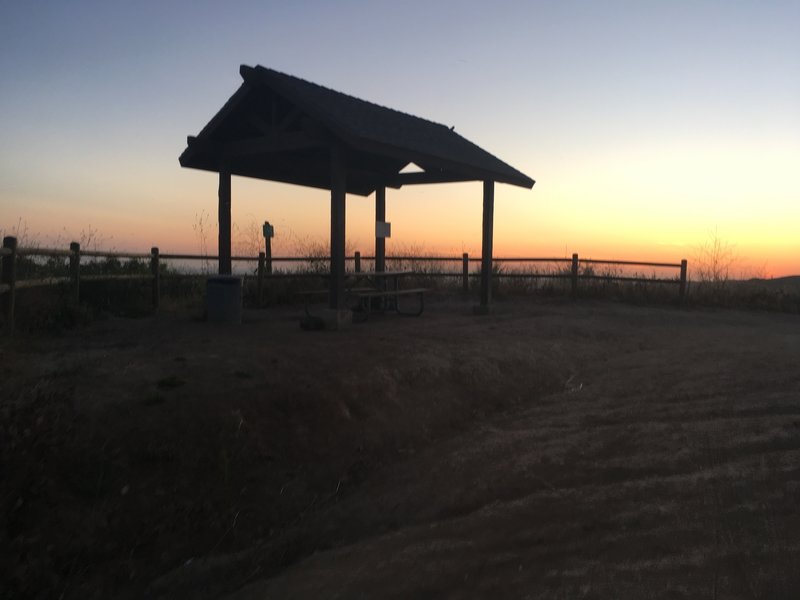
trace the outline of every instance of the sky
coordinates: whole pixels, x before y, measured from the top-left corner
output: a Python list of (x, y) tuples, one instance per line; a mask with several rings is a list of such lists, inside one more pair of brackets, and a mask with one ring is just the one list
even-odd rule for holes
[[(118, 2), (0, 0), (0, 229), (44, 246), (88, 238), (106, 249), (145, 251), (156, 245), (163, 252), (198, 252), (203, 234), (212, 252), (216, 250), (217, 175), (178, 166), (188, 135), (196, 135), (240, 85), (239, 64), (262, 65), (448, 126), (537, 181), (532, 190), (498, 184), (495, 194), (495, 256), (555, 256), (676, 261), (694, 256), (715, 235), (735, 250), (744, 274), (775, 276), (800, 273), (800, 3), (796, 1), (529, 1), (397, 1)], [(393, 223), (387, 253), (413, 249), (442, 254), (481, 253), (481, 183), (462, 183), (387, 190), (387, 220)], [(311, 243), (328, 242), (329, 193), (295, 186), (233, 177), (234, 251), (254, 243), (256, 227), (267, 219), (275, 226), (274, 255), (286, 254)], [(348, 248), (370, 254), (374, 246), (374, 198), (347, 196)]]

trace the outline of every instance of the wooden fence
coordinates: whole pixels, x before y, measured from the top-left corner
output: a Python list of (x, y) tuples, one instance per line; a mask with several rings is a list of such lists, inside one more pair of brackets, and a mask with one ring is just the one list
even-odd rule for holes
[[(161, 254), (156, 246), (148, 254), (82, 250), (79, 243), (74, 242), (66, 249), (17, 248), (17, 240), (13, 237), (5, 237), (0, 252), (2, 268), (0, 275), (0, 301), (8, 334), (13, 332), (16, 290), (61, 284), (68, 286), (70, 302), (76, 305), (80, 302), (80, 281), (142, 280), (152, 282), (152, 307), (158, 310), (161, 294), (161, 260), (216, 261), (219, 257), (187, 254)], [(548, 263), (564, 266), (556, 272), (498, 272), (494, 276), (500, 278), (537, 278), (570, 279), (572, 294), (577, 293), (579, 280), (596, 280), (675, 284), (679, 286), (679, 296), (682, 302), (686, 296), (687, 262), (671, 263), (580, 259), (577, 253), (570, 258), (548, 258), (514, 257), (492, 259), (496, 266), (509, 263), (520, 264)], [(269, 279), (320, 277), (323, 273), (306, 271), (290, 272), (273, 272), (273, 263), (326, 264), (329, 259), (325, 257), (268, 257), (262, 252), (257, 256), (232, 256), (231, 261), (256, 263), (257, 298), (262, 298), (265, 284)], [(460, 278), (462, 290), (468, 293), (470, 278), (479, 277), (480, 273), (470, 271), (470, 263), (480, 263), (481, 258), (470, 258), (467, 252), (460, 257), (434, 256), (430, 257), (410, 256), (387, 256), (386, 263), (403, 263), (418, 265), (424, 263), (437, 264), (454, 263), (457, 268), (447, 271), (424, 271), (424, 276), (439, 278)], [(69, 275), (65, 277), (49, 277), (38, 279), (17, 279), (17, 259), (21, 256), (67, 257), (69, 261)], [(81, 274), (81, 257), (134, 260), (150, 260), (149, 274), (103, 275)], [(680, 276), (673, 278), (648, 278), (613, 274), (596, 274), (588, 268), (594, 265), (606, 265), (677, 269)], [(359, 251), (346, 258), (346, 262), (353, 264), (353, 271), (361, 273), (363, 261), (375, 261), (373, 256), (361, 256)], [(582, 264), (585, 272), (579, 272)]]

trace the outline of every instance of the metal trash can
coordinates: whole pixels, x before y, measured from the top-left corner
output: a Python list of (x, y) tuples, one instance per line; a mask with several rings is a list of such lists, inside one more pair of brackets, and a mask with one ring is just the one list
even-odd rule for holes
[(242, 315), (242, 277), (223, 275), (208, 278), (206, 288), (206, 299), (207, 317), (209, 322), (224, 323), (241, 323)]

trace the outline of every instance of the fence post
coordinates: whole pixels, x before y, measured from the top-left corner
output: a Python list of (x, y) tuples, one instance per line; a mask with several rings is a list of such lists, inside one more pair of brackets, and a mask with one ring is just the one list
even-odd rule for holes
[(266, 255), (265, 252), (259, 252), (258, 260), (257, 279), (257, 305), (259, 308), (262, 306), (263, 298), (263, 286), (264, 282), (265, 262)]
[[(272, 258), (271, 237), (267, 236), (265, 239), (265, 272), (268, 274), (272, 274), (273, 271), (272, 266)], [(268, 221), (266, 224), (269, 225)]]
[(70, 243), (70, 256), (69, 260), (72, 298), (74, 305), (78, 306), (80, 298), (80, 245), (77, 241)]
[(680, 300), (682, 303), (685, 299), (687, 282), (687, 262), (686, 258), (681, 260), (680, 275), (680, 289), (679, 294)]
[(15, 292), (16, 274), (17, 238), (10, 236), (3, 238), (3, 248), (10, 250), (10, 254), (2, 256), (2, 276), (0, 282), (10, 287), (2, 296), (3, 311), (5, 316), (7, 332), (10, 336), (13, 333), (14, 327)]
[(571, 291), (573, 295), (577, 294), (578, 277), (579, 267), (579, 263), (578, 254), (574, 253), (572, 256), (571, 275)]
[(159, 309), (160, 301), (160, 268), (159, 247), (151, 247), (151, 273), (153, 278), (152, 287), (152, 303), (153, 309), (157, 311)]
[(463, 253), (462, 258), (462, 290), (466, 295), (469, 291), (469, 258), (468, 253)]
[(361, 255), (359, 251), (354, 252), (354, 269), (356, 273), (360, 273), (361, 271)]

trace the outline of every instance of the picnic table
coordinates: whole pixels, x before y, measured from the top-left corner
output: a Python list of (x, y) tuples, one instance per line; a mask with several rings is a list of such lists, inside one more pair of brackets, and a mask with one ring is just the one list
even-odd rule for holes
[[(365, 321), (371, 313), (393, 311), (400, 315), (413, 316), (420, 316), (424, 309), (424, 294), (427, 288), (402, 288), (401, 283), (403, 278), (413, 275), (412, 271), (361, 271), (347, 273), (346, 278), (351, 284), (346, 287), (345, 294), (350, 307), (354, 313), (362, 316)], [(324, 298), (328, 292), (327, 290), (311, 290), (300, 293), (306, 300), (306, 313), (310, 314), (308, 304), (313, 297)], [(409, 308), (401, 302), (401, 298), (416, 298), (416, 302)]]
[[(424, 309), (424, 298), (425, 288), (401, 288), (400, 283), (402, 278), (413, 275), (413, 271), (368, 271), (362, 272), (349, 273), (348, 276), (357, 280), (366, 280), (370, 288), (356, 288), (360, 290), (353, 295), (359, 300), (356, 309), (368, 315), (374, 310), (393, 310), (401, 315), (416, 316), (421, 315)], [(412, 311), (401, 309), (400, 297), (416, 297), (417, 301), (416, 306)]]

